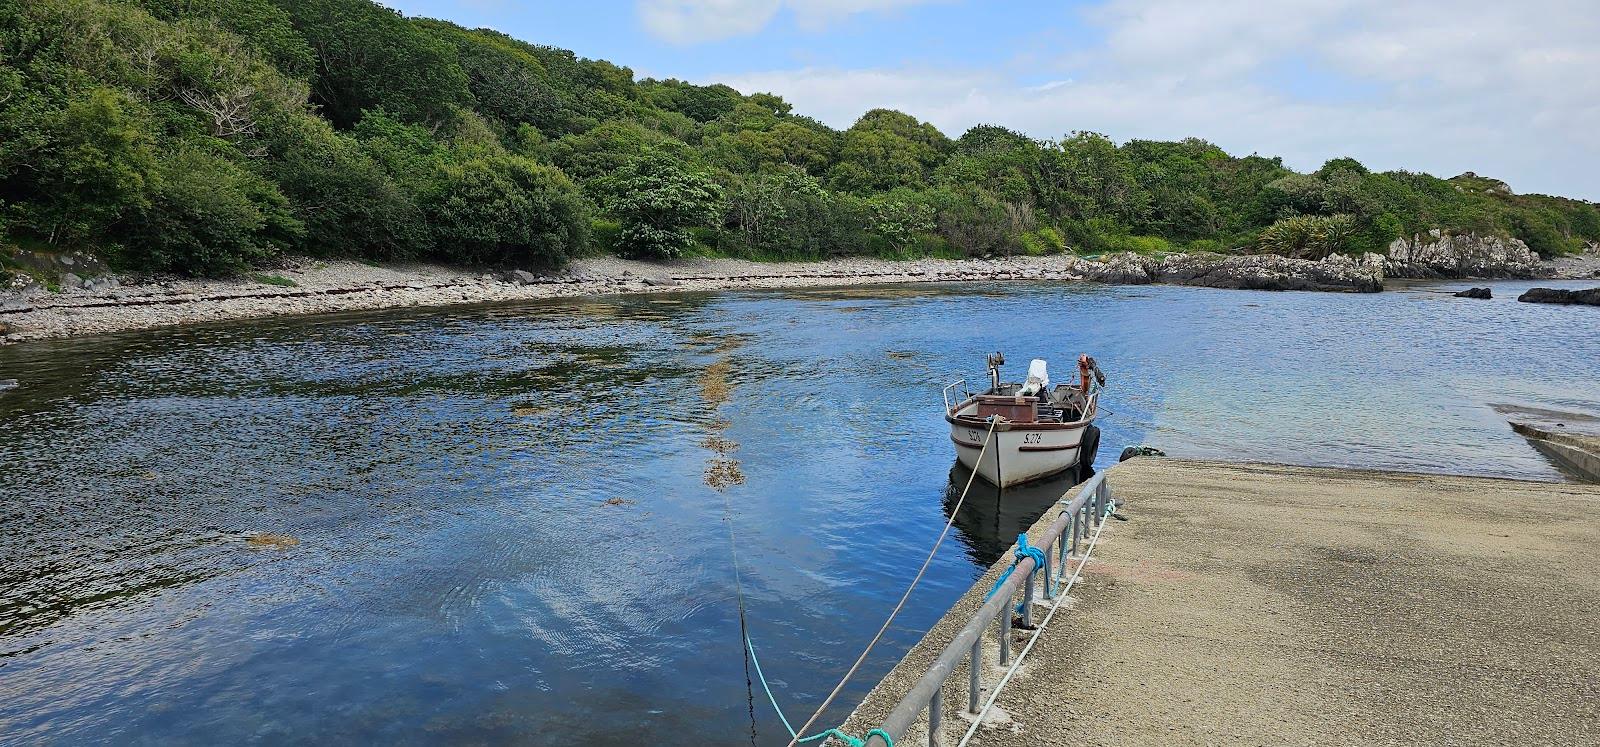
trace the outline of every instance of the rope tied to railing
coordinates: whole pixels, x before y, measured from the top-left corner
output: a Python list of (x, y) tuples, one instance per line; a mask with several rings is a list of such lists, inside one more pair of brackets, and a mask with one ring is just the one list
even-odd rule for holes
[(796, 740), (796, 744), (805, 744), (817, 740), (824, 740), (830, 737), (843, 741), (848, 747), (865, 747), (867, 741), (875, 735), (884, 740), (888, 747), (894, 747), (894, 743), (891, 737), (887, 732), (880, 728), (871, 729), (861, 738), (854, 737), (837, 728), (831, 728), (814, 736)]
[[(1030, 571), (1030, 582), (1032, 574), (1042, 570), (1046, 573), (1045, 580), (1047, 591), (1051, 582), (1047, 557), (1042, 549), (1029, 544), (1026, 533), (1021, 533), (1018, 537), (1013, 564), (1001, 573), (992, 587), (984, 597), (985, 601), (993, 597), (1004, 584), (1021, 561), (1026, 558), (1032, 558), (1035, 564), (1033, 571)], [(1021, 612), (1022, 608), (1019, 603), (1017, 610)]]

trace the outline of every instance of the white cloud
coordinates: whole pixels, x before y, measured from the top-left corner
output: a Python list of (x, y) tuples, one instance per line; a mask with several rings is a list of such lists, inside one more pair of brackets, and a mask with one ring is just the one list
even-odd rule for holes
[(660, 38), (677, 43), (689, 43), (754, 33), (764, 27), (776, 13), (780, 6), (780, 0), (640, 0), (638, 7), (641, 22), (650, 33)]
[(822, 30), (835, 21), (858, 13), (889, 10), (945, 0), (637, 0), (639, 19), (651, 34), (670, 42), (684, 44), (703, 42), (756, 33), (764, 28), (785, 8), (790, 11), (801, 28), (813, 31)]
[(1058, 80), (1039, 86), (996, 69), (911, 67), (868, 70), (805, 69), (711, 76), (746, 91), (767, 90), (786, 96), (800, 111), (842, 128), (870, 107), (887, 106), (913, 113), (954, 135), (977, 123), (997, 123), (1047, 138), (1082, 129), (1102, 131), (1118, 139), (1202, 136), (1234, 152), (1283, 155), (1294, 168), (1313, 169), (1330, 157), (1351, 155), (1376, 168), (1424, 170), (1444, 176), (1471, 170), (1505, 179), (1516, 189), (1600, 199), (1600, 44), (1600, 15), (1591, 3), (1554, 0), (1516, 4), (1471, 0), (1402, 3), (1374, 0), (1192, 3), (1182, 0), (1113, 0), (1090, 10), (1086, 18), (1105, 32), (1102, 42), (1061, 56), (1040, 72)]

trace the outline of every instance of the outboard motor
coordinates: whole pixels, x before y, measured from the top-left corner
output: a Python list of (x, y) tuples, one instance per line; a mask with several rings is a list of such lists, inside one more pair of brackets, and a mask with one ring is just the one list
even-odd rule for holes
[(1049, 383), (1046, 360), (1040, 359), (1033, 359), (1030, 364), (1027, 379), (1019, 391), (1019, 395), (1038, 397), (1049, 391)]

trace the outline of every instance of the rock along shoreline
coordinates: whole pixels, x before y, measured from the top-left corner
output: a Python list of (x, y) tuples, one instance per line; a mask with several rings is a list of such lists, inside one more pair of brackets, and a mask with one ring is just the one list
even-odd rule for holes
[(171, 280), (131, 285), (104, 282), (53, 293), (37, 287), (23, 292), (0, 292), (0, 344), (218, 321), (409, 307), (429, 307), (603, 295), (939, 282), (1046, 280), (1134, 284), (1158, 283), (1234, 289), (1376, 292), (1383, 289), (1384, 259), (1376, 254), (1355, 258), (1339, 254), (1318, 262), (1271, 255), (1178, 254), (1161, 257), (1121, 254), (1093, 260), (1073, 255), (951, 260), (887, 260), (847, 258), (814, 262), (777, 263), (729, 259), (685, 259), (657, 263), (608, 258), (579, 259), (562, 272), (542, 275), (521, 271), (495, 273), (420, 263), (376, 266), (351, 261), (290, 260), (283, 269), (236, 280)]

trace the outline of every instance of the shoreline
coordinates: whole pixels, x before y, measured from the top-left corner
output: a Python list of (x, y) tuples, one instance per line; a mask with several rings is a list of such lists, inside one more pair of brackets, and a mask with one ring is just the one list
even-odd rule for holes
[[(295, 259), (284, 268), (242, 279), (216, 280), (179, 279), (90, 290), (38, 291), (27, 297), (0, 298), (0, 323), (9, 327), (9, 334), (0, 334), (0, 344), (150, 329), (199, 323), (418, 307), (440, 307), (608, 295), (898, 284), (920, 282), (1003, 280), (1082, 280), (1049, 263), (1000, 260), (842, 260), (815, 262), (774, 263), (729, 259), (688, 259), (657, 263), (606, 257), (576, 260), (560, 273), (492, 272), (427, 263), (411, 263), (376, 266), (345, 260)], [(270, 275), (294, 281), (291, 288), (253, 279)]]
[[(1352, 260), (1314, 262), (1262, 255), (1231, 257), (1176, 255), (1160, 261), (1123, 254), (1096, 261), (1070, 254), (1039, 257), (896, 260), (853, 258), (787, 263), (721, 258), (690, 258), (658, 263), (608, 257), (579, 259), (559, 273), (538, 275), (521, 271), (502, 273), (424, 263), (376, 266), (348, 260), (290, 259), (282, 269), (241, 279), (217, 280), (180, 279), (51, 292), (36, 288), (29, 294), (0, 295), (0, 344), (150, 329), (198, 323), (413, 307), (434, 307), (606, 295), (899, 284), (924, 282), (1065, 281), (1135, 284), (1159, 283), (1224, 288), (1366, 292), (1382, 290), (1382, 272)], [(260, 282), (268, 275), (292, 281), (292, 286)]]

